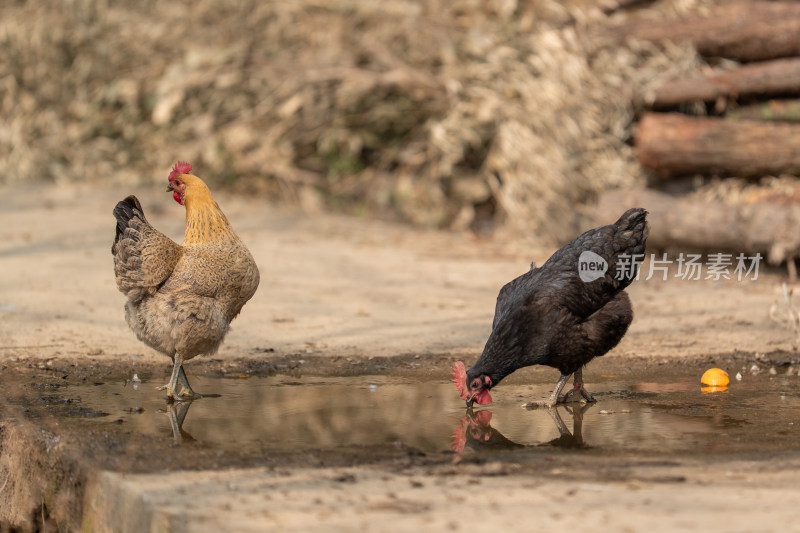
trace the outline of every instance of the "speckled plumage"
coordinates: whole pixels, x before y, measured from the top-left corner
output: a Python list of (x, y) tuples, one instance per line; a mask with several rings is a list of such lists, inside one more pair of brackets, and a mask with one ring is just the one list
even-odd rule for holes
[(179, 245), (152, 227), (146, 219), (139, 201), (133, 195), (118, 203), (113, 212), (117, 222), (116, 235), (112, 250), (118, 289), (129, 298), (125, 305), (126, 321), (140, 340), (156, 350), (182, 362), (198, 355), (215, 353), (226, 334), (230, 323), (254, 294), (259, 284), (259, 272), (253, 257), (231, 227), (203, 181), (192, 174), (180, 174), (176, 178), (185, 189), (186, 226), (183, 244)]
[[(490, 387), (495, 386), (510, 373), (522, 367), (538, 364), (556, 368), (565, 376), (579, 371), (585, 364), (616, 346), (626, 332), (633, 318), (630, 301), (624, 290), (636, 277), (639, 268), (625, 269), (621, 279), (616, 279), (620, 257), (644, 253), (649, 230), (644, 209), (636, 208), (626, 211), (616, 223), (587, 231), (557, 251), (539, 268), (532, 267), (529, 271), (508, 283), (499, 291), (492, 330), (480, 358), (466, 373), (466, 387), (480, 376), (488, 376)], [(589, 282), (580, 279), (578, 266), (580, 254), (585, 251), (591, 251), (605, 259), (609, 268), (601, 278)]]

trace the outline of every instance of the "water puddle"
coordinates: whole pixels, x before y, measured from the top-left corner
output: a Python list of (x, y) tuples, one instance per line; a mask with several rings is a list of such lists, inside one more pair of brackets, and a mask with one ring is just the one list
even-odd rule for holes
[(596, 450), (609, 452), (724, 453), (787, 450), (800, 450), (800, 377), (756, 377), (717, 392), (703, 391), (694, 379), (669, 383), (651, 383), (610, 379), (587, 385), (599, 401), (593, 405), (530, 410), (521, 408), (521, 403), (548, 396), (549, 385), (502, 385), (493, 392), (495, 403), (468, 413), (451, 383), (407, 382), (395, 378), (368, 376), (353, 378), (294, 378), (278, 377), (240, 379), (192, 377), (192, 384), (196, 391), (220, 395), (185, 403), (167, 404), (153, 383), (102, 383), (64, 387), (50, 401), (68, 403), (77, 416), (90, 419), (92, 424), (122, 423), (128, 430), (181, 443), (194, 442), (223, 451), (236, 452), (251, 449), (285, 452), (394, 445), (428, 454), (454, 451), (469, 454), (540, 447)]

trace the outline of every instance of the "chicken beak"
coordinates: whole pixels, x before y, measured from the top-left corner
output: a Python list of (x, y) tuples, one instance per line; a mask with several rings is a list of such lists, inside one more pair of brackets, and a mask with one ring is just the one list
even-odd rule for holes
[(474, 397), (466, 400), (466, 405), (467, 409), (471, 409), (475, 400), (474, 401)]
[(171, 185), (168, 185), (166, 189), (166, 192), (173, 192), (174, 189), (173, 188)]

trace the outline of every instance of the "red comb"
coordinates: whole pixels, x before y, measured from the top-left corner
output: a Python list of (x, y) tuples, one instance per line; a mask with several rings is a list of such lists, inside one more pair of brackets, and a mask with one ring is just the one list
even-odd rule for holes
[(190, 163), (183, 161), (178, 161), (174, 166), (167, 179), (170, 181), (176, 176), (182, 174), (186, 174), (192, 171), (192, 166)]
[(466, 383), (466, 371), (464, 363), (460, 361), (454, 363), (451, 373), (454, 379), (452, 381), (458, 389), (462, 400), (467, 400)]
[(469, 424), (469, 419), (466, 415), (461, 417), (459, 425), (451, 436), (451, 449), (457, 454), (463, 453), (467, 439), (466, 434)]

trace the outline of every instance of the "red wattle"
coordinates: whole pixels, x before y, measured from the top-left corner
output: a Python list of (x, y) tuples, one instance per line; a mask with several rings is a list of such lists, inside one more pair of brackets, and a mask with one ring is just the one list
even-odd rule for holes
[(484, 405), (492, 403), (492, 398), (490, 394), (488, 389), (485, 389), (474, 396), (474, 402), (480, 405)]

